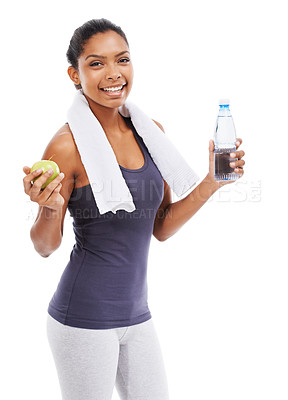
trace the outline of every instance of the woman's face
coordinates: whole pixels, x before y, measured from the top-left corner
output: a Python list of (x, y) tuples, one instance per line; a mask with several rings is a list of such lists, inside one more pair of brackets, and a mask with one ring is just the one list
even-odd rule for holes
[(109, 31), (104, 33), (98, 33), (91, 37), (85, 45), (84, 50), (78, 60), (78, 71), (75, 70), (68, 74), (75, 83), (73, 77), (78, 79), (77, 84), (81, 84), (84, 94), (94, 102), (105, 107), (113, 108), (117, 108), (124, 104), (130, 92), (133, 81), (133, 68), (127, 43), (120, 35), (113, 31)]

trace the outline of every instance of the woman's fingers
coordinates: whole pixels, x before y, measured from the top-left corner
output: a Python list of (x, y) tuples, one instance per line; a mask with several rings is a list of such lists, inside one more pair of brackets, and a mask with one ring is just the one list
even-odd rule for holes
[(242, 177), (244, 173), (244, 169), (240, 167), (239, 168), (235, 168), (234, 171), (236, 173), (240, 175), (239, 177)]
[[(54, 171), (50, 170), (43, 173), (43, 169), (39, 169), (31, 173), (31, 168), (27, 166), (23, 166), (23, 170), (26, 175), (23, 179), (24, 189), (26, 194), (29, 195), (31, 201), (38, 203), (38, 205), (44, 206), (54, 210), (58, 210), (62, 208), (65, 202), (64, 197), (60, 193), (62, 186), (61, 182), (64, 177), (64, 173), (61, 173), (43, 189), (42, 188), (43, 184), (53, 175)], [(35, 179), (34, 183), (31, 182)]]
[(230, 162), (230, 166), (231, 168), (242, 167), (245, 165), (245, 161), (241, 159), (237, 161)]
[(30, 173), (31, 168), (27, 166), (25, 166), (24, 165), (23, 170), (26, 175)]
[[(42, 190), (42, 185), (52, 176), (54, 172), (52, 169), (47, 171), (44, 174), (42, 169), (39, 169), (30, 173), (30, 168), (25, 166), (23, 169), (24, 173), (26, 173), (26, 177), (24, 177), (23, 181), (25, 193), (29, 195), (32, 201), (36, 201), (39, 196), (43, 196), (42, 197), (41, 201), (45, 201), (50, 197), (52, 192), (53, 192), (64, 177), (64, 173), (60, 173), (53, 181), (48, 184), (44, 190)], [(38, 176), (38, 179), (32, 184), (31, 182)]]
[(41, 197), (41, 201), (44, 202), (42, 201), (46, 202), (52, 194), (54, 192), (59, 192), (62, 186), (62, 184), (60, 183), (64, 177), (64, 173), (60, 173), (54, 180), (50, 182), (42, 192), (40, 195)]
[(241, 159), (243, 156), (244, 158), (245, 152), (242, 150), (238, 151), (236, 151), (232, 153), (230, 153), (230, 157), (232, 158), (236, 158)]
[(32, 201), (34, 200), (41, 194), (42, 190), (42, 185), (52, 176), (54, 172), (53, 170), (49, 170), (42, 174), (33, 184), (30, 191), (30, 196)]
[(210, 152), (214, 152), (214, 142), (211, 138), (211, 140), (209, 140), (209, 150)]
[(236, 150), (242, 143), (242, 139), (241, 138), (237, 138), (236, 141)]
[[(231, 161), (229, 165), (230, 165), (231, 168), (234, 168), (234, 172), (241, 175), (241, 177), (244, 173), (243, 166), (245, 165), (245, 161), (241, 159), (245, 156), (245, 152), (242, 150), (239, 151), (236, 151), (230, 154), (230, 157), (235, 159), (235, 161)], [(238, 148), (242, 142), (242, 139), (237, 139), (236, 144), (236, 148)]]
[(23, 178), (23, 182), (25, 193), (28, 194), (31, 188), (31, 181), (41, 174), (42, 172), (43, 174), (43, 170), (41, 169), (36, 170), (31, 173), (30, 172), (31, 168), (30, 168), (26, 166), (22, 168), (24, 169), (23, 170), (26, 175), (27, 176)]

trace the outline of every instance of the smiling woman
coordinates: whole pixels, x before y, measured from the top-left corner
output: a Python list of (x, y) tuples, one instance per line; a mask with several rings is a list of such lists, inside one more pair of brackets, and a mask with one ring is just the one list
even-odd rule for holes
[[(41, 187), (50, 176), (44, 174), (31, 185), (36, 173), (25, 167), (24, 187), (31, 200), (39, 204), (39, 211), (31, 230), (31, 238), (38, 253), (45, 258), (51, 255), (61, 244), (65, 214), (68, 208), (73, 219), (75, 242), (70, 258), (48, 307), (47, 331), (59, 378), (63, 400), (78, 400), (111, 399), (115, 383), (121, 399), (169, 400), (168, 385), (161, 350), (148, 304), (147, 269), (150, 242), (152, 236), (163, 242), (176, 233), (203, 205), (218, 188), (225, 183), (214, 181), (213, 140), (209, 148), (209, 172), (199, 185), (183, 199), (172, 203), (171, 190), (163, 176), (167, 177), (170, 186), (175, 183), (171, 176), (176, 170), (175, 181), (183, 185), (183, 169), (179, 172), (180, 157), (164, 134), (162, 126), (145, 115), (146, 126), (143, 130), (143, 120), (134, 114), (121, 114), (133, 83), (133, 70), (128, 41), (122, 29), (106, 19), (88, 21), (74, 32), (67, 52), (68, 74), (78, 91), (75, 95), (79, 101), (68, 116), (69, 123), (64, 124), (52, 138), (44, 152), (43, 159), (48, 159), (52, 153), (64, 177), (60, 175), (41, 192)], [(113, 213), (110, 208), (101, 212), (99, 202), (95, 201), (93, 183), (107, 171), (114, 161), (114, 176), (121, 178), (134, 201), (130, 214), (123, 206), (125, 202), (122, 196), (114, 197), (114, 203), (120, 201), (120, 207)], [(163, 164), (159, 167), (141, 136), (147, 126), (153, 145), (157, 147), (155, 154), (163, 155)], [(235, 173), (243, 174), (243, 151), (235, 152)], [(89, 180), (87, 172), (92, 170), (98, 178)], [(169, 165), (168, 174), (163, 173), (163, 166)], [(107, 188), (112, 192), (119, 182), (115, 180), (115, 186)], [(242, 142), (239, 138), (236, 143), (237, 150)], [(95, 147), (95, 137), (101, 138)], [(88, 154), (92, 155), (90, 159), (81, 156)], [(75, 125), (80, 129), (75, 133)], [(79, 135), (82, 141), (79, 147)]]
[[(105, 19), (89, 21), (75, 31), (67, 51), (68, 73), (77, 90), (81, 90), (91, 110), (100, 123), (113, 150), (124, 178), (134, 196), (137, 208), (132, 214), (120, 209), (116, 214), (109, 212), (100, 214), (94, 199), (86, 170), (69, 125), (65, 124), (56, 134), (46, 148), (43, 158), (52, 151), (61, 170), (65, 175), (60, 192), (55, 193), (55, 209), (48, 209), (48, 204), (43, 200), (36, 220), (31, 230), (31, 236), (37, 251), (46, 258), (61, 244), (64, 217), (68, 207), (74, 219), (76, 242), (67, 265), (48, 307), (47, 334), (57, 370), (63, 400), (78, 400), (111, 399), (115, 383), (121, 399), (142, 397), (148, 400), (168, 400), (168, 386), (160, 347), (147, 301), (147, 266), (148, 252), (156, 215), (162, 202), (165, 184), (144, 143), (129, 118), (121, 115), (117, 110), (125, 104), (133, 83), (133, 69), (127, 38), (121, 29)], [(27, 167), (26, 188), (29, 195), (31, 177)], [(151, 184), (156, 187), (157, 195), (152, 195)], [(166, 189), (166, 203), (170, 195)], [(34, 185), (34, 193), (38, 187)]]
[[(89, 21), (85, 27), (85, 33), (83, 26), (76, 30), (71, 40), (67, 55), (68, 61), (72, 64), (68, 69), (69, 75), (77, 89), (82, 88), (85, 94), (93, 101), (101, 101), (101, 97), (99, 97), (99, 90), (105, 93), (104, 99), (106, 107), (108, 99), (126, 99), (130, 92), (133, 81), (133, 67), (131, 61), (128, 41), (123, 31), (118, 27), (106, 20), (100, 20), (98, 23), (98, 30), (97, 37), (93, 34), (87, 41), (87, 37), (93, 30), (93, 23), (95, 26), (95, 21)], [(110, 27), (109, 37), (107, 37), (107, 33)], [(104, 36), (106, 40), (101, 40)], [(109, 79), (112, 82), (108, 84)]]
[[(95, 34), (87, 41), (81, 53), (77, 59), (77, 63), (74, 62), (76, 56), (70, 57), (70, 54), (73, 50), (67, 52), (68, 58), (75, 63), (68, 68), (69, 75), (77, 88), (81, 87), (87, 98), (92, 111), (94, 103), (100, 104), (106, 107), (117, 107), (127, 98), (131, 90), (133, 79), (133, 68), (132, 63), (128, 55), (130, 55), (128, 43), (126, 37), (116, 32), (111, 30), (108, 36), (106, 32)], [(73, 43), (71, 43), (69, 48), (74, 49)], [(117, 102), (110, 100), (116, 100)]]

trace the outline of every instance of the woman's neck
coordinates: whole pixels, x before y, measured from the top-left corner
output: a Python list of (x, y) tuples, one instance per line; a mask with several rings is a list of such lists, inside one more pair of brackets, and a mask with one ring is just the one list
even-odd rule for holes
[(89, 98), (85, 96), (88, 102), (89, 106), (91, 110), (98, 120), (107, 136), (118, 136), (127, 131), (127, 126), (121, 115), (119, 113), (117, 108), (111, 108), (105, 107), (96, 103)]

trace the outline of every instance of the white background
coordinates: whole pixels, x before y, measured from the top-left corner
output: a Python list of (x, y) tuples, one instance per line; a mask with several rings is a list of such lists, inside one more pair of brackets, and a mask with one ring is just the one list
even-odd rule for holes
[[(1, 218), (2, 226), (1, 253), (1, 359), (2, 369), (1, 399), (60, 400), (60, 392), (55, 368), (46, 337), (46, 309), (69, 257), (74, 241), (71, 217), (66, 216), (62, 246), (47, 259), (41, 258), (34, 250), (29, 234), (38, 206), (30, 201), (23, 191), (23, 165), (30, 166), (41, 157), (52, 136), (66, 120), (66, 111), (76, 90), (67, 75), (66, 51), (74, 29), (90, 19), (104, 17), (121, 26), (128, 38), (135, 71), (134, 85), (130, 97), (148, 114), (163, 125), (166, 133), (196, 172), (203, 178), (208, 170), (208, 141), (212, 137), (220, 98), (229, 97), (238, 137), (242, 137), (246, 163), (244, 177), (235, 184), (227, 186), (213, 196), (208, 203), (169, 240), (161, 243), (152, 237), (149, 261), (149, 303), (163, 351), (172, 400), (186, 399), (190, 400), (286, 400), (288, 396), (287, 259), (286, 255), (287, 197), (286, 181), (287, 93), (287, 9), (284, 1), (249, 0), (155, 1), (39, 1), (10, 2), (1, 13), (1, 133), (2, 143)], [(115, 390), (113, 400), (119, 399)]]

